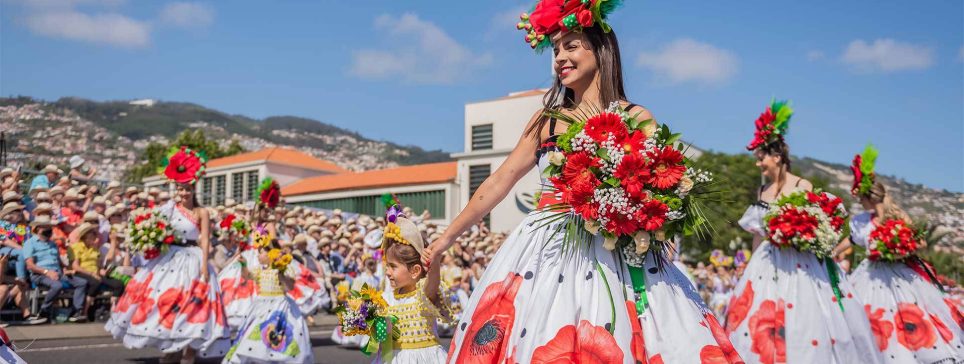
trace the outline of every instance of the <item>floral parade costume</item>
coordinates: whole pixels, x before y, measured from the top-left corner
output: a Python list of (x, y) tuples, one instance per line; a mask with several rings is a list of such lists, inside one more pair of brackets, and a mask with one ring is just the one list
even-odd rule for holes
[(224, 363), (313, 363), (312, 348), (306, 319), (291, 297), (286, 295), (280, 282), (278, 270), (269, 268), (255, 270), (258, 281), (258, 292), (244, 321), (241, 325), (224, 359)]
[[(554, 362), (613, 363), (742, 363), (718, 322), (684, 274), (656, 248), (641, 256), (606, 249), (602, 234), (590, 234), (577, 245), (567, 247), (562, 233), (558, 233), (562, 222), (543, 222), (553, 213), (544, 208), (530, 213), (510, 235), (491, 260), (463, 312), (448, 353), (449, 363), (545, 363)], [(557, 150), (552, 136), (537, 153), (539, 171), (549, 166), (548, 152)], [(553, 205), (554, 193), (543, 193), (541, 207)], [(549, 131), (554, 131), (555, 119), (550, 119)]]
[[(195, 244), (200, 234), (199, 223), (193, 213), (176, 205), (172, 201), (160, 208), (160, 213), (168, 217), (171, 225), (181, 238), (183, 243), (172, 244), (166, 253), (153, 259), (133, 277), (115, 306), (105, 327), (116, 339), (123, 339), (123, 344), (129, 348), (156, 347), (167, 353), (177, 352), (188, 346), (202, 352), (219, 341), (228, 341), (228, 330), (219, 287), (213, 266), (202, 260), (201, 249)], [(201, 264), (208, 264), (209, 278), (201, 280)]]
[(388, 306), (386, 314), (398, 319), (391, 325), (399, 330), (399, 337), (393, 339), (393, 352), (389, 355), (384, 355), (382, 346), (379, 352), (373, 355), (373, 363), (414, 364), (442, 363), (446, 362), (446, 350), (438, 344), (438, 320), (448, 320), (450, 308), (448, 304), (451, 298), (446, 286), (442, 285), (439, 289), (442, 307), (436, 307), (425, 294), (425, 279), (417, 282), (415, 289), (411, 292), (403, 294), (396, 293), (389, 289), (384, 291), (382, 296)]
[[(733, 292), (725, 319), (726, 331), (741, 356), (749, 363), (881, 363), (881, 359), (875, 347), (871, 327), (860, 300), (835, 263), (829, 259), (818, 259), (814, 253), (779, 247), (765, 240), (753, 253), (739, 282)], [(765, 236), (763, 219), (769, 209), (767, 203), (761, 201), (751, 206), (739, 221), (740, 225), (750, 233)], [(841, 296), (835, 293), (833, 286), (835, 280)]]

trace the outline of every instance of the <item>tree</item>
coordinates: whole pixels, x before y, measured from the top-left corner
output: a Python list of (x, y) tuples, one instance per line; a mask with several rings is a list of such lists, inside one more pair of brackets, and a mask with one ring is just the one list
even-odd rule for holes
[(226, 148), (222, 148), (216, 139), (208, 139), (201, 128), (181, 132), (174, 141), (166, 145), (151, 141), (141, 156), (142, 163), (133, 166), (127, 170), (126, 181), (139, 184), (144, 178), (162, 173), (162, 164), (170, 152), (182, 146), (186, 146), (192, 149), (204, 151), (209, 159), (224, 157), (246, 152), (237, 140), (233, 139)]

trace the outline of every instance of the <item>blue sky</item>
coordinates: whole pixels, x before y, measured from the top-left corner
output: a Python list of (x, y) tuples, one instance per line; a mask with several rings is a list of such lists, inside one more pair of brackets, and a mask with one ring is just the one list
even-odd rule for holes
[[(549, 55), (534, 55), (514, 28), (518, 13), (532, 4), (518, 1), (253, 1), (193, 2), (115, 0), (0, 0), (0, 95), (22, 94), (47, 99), (76, 96), (100, 100), (143, 98), (193, 102), (227, 112), (251, 116), (292, 115), (309, 117), (354, 130), (370, 137), (449, 151), (462, 150), (463, 103), (504, 96), (507, 92), (548, 86), (550, 80)], [(746, 1), (732, 2), (628, 1), (610, 20), (620, 39), (628, 96), (703, 148), (740, 153), (751, 137), (753, 121), (771, 97), (792, 99), (796, 110), (789, 137), (793, 154), (846, 164), (869, 141), (881, 148), (878, 171), (934, 187), (964, 191), (964, 2), (938, 1), (887, 3), (876, 1)]]

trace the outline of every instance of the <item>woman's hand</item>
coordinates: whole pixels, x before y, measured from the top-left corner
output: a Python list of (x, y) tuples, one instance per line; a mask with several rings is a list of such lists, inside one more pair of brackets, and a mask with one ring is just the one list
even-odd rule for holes
[(441, 260), (442, 253), (444, 253), (452, 244), (454, 240), (443, 236), (429, 244), (429, 246), (424, 249), (422, 253), (422, 263), (426, 265), (435, 264)]

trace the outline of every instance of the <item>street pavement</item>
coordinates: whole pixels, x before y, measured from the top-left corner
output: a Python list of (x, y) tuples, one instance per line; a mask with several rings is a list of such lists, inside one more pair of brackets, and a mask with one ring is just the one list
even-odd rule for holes
[[(14, 341), (18, 354), (29, 363), (55, 364), (59, 363), (72, 364), (98, 364), (125, 363), (156, 364), (161, 354), (155, 349), (145, 349), (133, 350), (125, 348), (120, 342), (108, 337), (29, 340), (22, 339)], [(331, 328), (312, 327), (311, 333), (314, 358), (315, 363), (329, 363), (333, 364), (352, 363), (371, 363), (371, 358), (364, 355), (356, 348), (339, 346), (330, 340)], [(198, 364), (219, 363), (221, 358), (198, 360)], [(448, 348), (450, 339), (442, 339), (443, 347)]]

